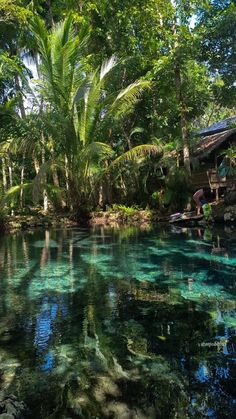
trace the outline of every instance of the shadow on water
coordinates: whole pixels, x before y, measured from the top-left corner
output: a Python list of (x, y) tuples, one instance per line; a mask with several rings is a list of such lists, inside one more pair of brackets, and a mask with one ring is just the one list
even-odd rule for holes
[(0, 283), (1, 287), (0, 306), (0, 386), (7, 394), (12, 393), (25, 402), (30, 410), (29, 417), (42, 418), (91, 418), (95, 417), (120, 418), (234, 418), (236, 414), (236, 311), (235, 294), (236, 236), (232, 233), (213, 230), (161, 229), (148, 232), (129, 227), (119, 231), (103, 228), (91, 231), (77, 229), (27, 233), (6, 237), (0, 246)]

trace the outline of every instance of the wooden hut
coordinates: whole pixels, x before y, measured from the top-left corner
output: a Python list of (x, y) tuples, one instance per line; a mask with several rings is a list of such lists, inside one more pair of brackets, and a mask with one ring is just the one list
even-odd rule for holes
[(216, 198), (218, 201), (220, 187), (223, 190), (231, 189), (235, 187), (236, 183), (236, 176), (231, 174), (230, 176), (220, 176), (219, 171), (219, 167), (224, 157), (224, 153), (228, 148), (236, 146), (236, 128), (228, 128), (234, 122), (236, 122), (236, 117), (234, 118), (229, 118), (211, 126), (204, 130), (198, 133), (198, 137), (193, 142), (192, 158), (193, 169), (192, 182), (195, 188), (202, 188), (209, 189), (216, 192)]

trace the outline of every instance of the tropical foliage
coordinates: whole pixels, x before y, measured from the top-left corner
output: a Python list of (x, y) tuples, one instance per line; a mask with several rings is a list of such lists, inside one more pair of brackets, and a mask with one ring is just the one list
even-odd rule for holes
[[(146, 0), (141, 2), (136, 0), (111, 2), (94, 0), (80, 2), (3, 0), (1, 4), (0, 41), (0, 153), (2, 178), (0, 184), (2, 206), (9, 212), (19, 210), (24, 211), (38, 204), (45, 212), (50, 209), (75, 211), (115, 204), (150, 206), (158, 204), (159, 208), (173, 208), (186, 205), (190, 193), (189, 176), (191, 165), (192, 134), (197, 128), (205, 126), (218, 119), (233, 115), (235, 111), (234, 61), (235, 57), (234, 39), (235, 5), (232, 1), (179, 1)], [(186, 195), (179, 193), (183, 188), (187, 191)]]

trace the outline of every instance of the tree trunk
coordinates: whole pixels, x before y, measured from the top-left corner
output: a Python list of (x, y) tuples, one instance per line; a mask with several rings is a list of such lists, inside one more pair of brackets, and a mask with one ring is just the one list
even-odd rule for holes
[[(52, 173), (53, 183), (56, 188), (60, 188), (60, 185), (58, 173), (56, 168), (54, 166), (52, 169)], [(62, 208), (64, 208), (66, 207), (66, 203), (62, 196), (60, 195), (62, 194), (60, 194), (57, 201), (58, 201), (58, 206)]]
[(104, 193), (103, 186), (104, 185), (100, 184), (99, 189), (98, 204), (100, 208), (103, 208), (104, 204)]
[[(10, 188), (14, 187), (13, 186), (13, 178), (12, 174), (13, 170), (12, 168), (10, 158), (9, 160), (8, 168), (9, 176), (9, 180)], [(11, 213), (12, 217), (14, 215), (14, 211), (12, 208)]]
[(189, 137), (187, 125), (187, 121), (186, 108), (183, 97), (182, 88), (181, 72), (179, 63), (177, 61), (175, 64), (175, 74), (176, 94), (177, 98), (179, 107), (180, 115), (180, 123), (181, 133), (183, 145), (183, 151), (184, 165), (186, 169), (189, 173), (191, 173), (190, 162), (190, 156)]
[(5, 159), (6, 158), (2, 157), (2, 173), (3, 185), (3, 189), (5, 193), (7, 190), (7, 183), (6, 168), (6, 164)]
[(65, 166), (65, 179), (67, 195), (67, 205), (70, 209), (72, 212), (73, 208), (72, 201), (71, 199), (71, 195), (70, 194), (72, 193), (70, 189), (69, 169), (69, 164), (67, 155), (65, 154), (64, 160)]
[(40, 169), (40, 165), (38, 159), (34, 156), (36, 155), (33, 155), (34, 169), (35, 167), (36, 176), (38, 174)]
[(46, 189), (44, 189), (43, 192), (43, 204), (44, 212), (47, 213), (48, 211), (48, 195)]
[(8, 170), (9, 172), (9, 178), (10, 188), (12, 188), (13, 184), (12, 168), (10, 160), (9, 162)]
[(69, 172), (68, 159), (66, 155), (65, 156), (65, 172), (66, 186), (66, 190), (69, 191)]
[(80, 0), (79, 3), (79, 11), (82, 13), (83, 12), (84, 0)]
[(55, 187), (60, 188), (60, 186), (58, 174), (56, 169), (55, 166), (52, 170), (52, 173), (53, 183)]
[[(43, 204), (44, 212), (47, 213), (48, 211), (48, 195), (45, 187), (43, 190)], [(45, 148), (43, 144), (42, 149), (42, 164), (46, 163), (45, 162)], [(47, 178), (45, 174), (44, 180), (44, 184), (48, 183), (47, 182)], [(44, 138), (42, 134), (42, 142), (44, 145)]]
[(25, 163), (25, 155), (23, 155), (22, 161), (21, 174), (21, 178), (20, 185), (21, 183), (20, 198), (20, 208), (23, 209), (23, 189), (24, 179)]
[(126, 134), (125, 130), (123, 130), (124, 135), (127, 142), (128, 148), (130, 151), (132, 149), (132, 145), (130, 136)]
[(15, 77), (15, 82), (16, 90), (19, 96), (19, 106), (21, 117), (21, 118), (25, 118), (26, 116), (25, 107), (24, 109), (24, 104), (22, 96), (21, 88), (18, 74), (16, 74)]
[[(189, 137), (187, 119), (186, 105), (185, 104), (182, 86), (182, 81), (181, 68), (180, 63), (178, 57), (178, 51), (179, 43), (177, 29), (178, 23), (177, 11), (176, 13), (172, 29), (173, 30), (173, 34), (175, 38), (175, 43), (174, 47), (176, 56), (175, 61), (175, 77), (176, 95), (179, 108), (180, 120), (180, 125), (183, 147), (183, 151), (184, 165), (188, 173), (191, 173), (190, 160), (190, 154)], [(175, 2), (173, 2), (174, 8), (175, 6)]]

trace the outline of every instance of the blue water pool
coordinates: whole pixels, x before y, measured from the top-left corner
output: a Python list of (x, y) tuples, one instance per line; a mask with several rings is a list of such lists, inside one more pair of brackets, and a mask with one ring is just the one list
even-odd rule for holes
[(236, 229), (208, 229), (153, 228), (148, 231), (132, 227), (116, 229), (102, 227), (94, 229), (73, 229), (26, 232), (3, 236), (0, 242), (0, 389), (6, 394), (13, 394), (28, 406), (28, 417), (44, 419), (83, 418), (236, 418)]

